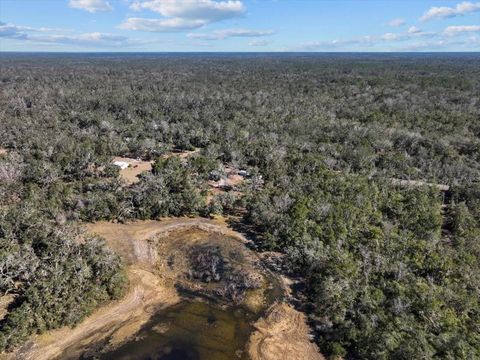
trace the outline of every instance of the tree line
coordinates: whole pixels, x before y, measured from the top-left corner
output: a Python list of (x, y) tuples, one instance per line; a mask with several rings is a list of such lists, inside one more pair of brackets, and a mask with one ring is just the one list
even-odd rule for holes
[[(288, 270), (304, 278), (307, 307), (321, 349), (326, 355), (371, 359), (450, 358), (480, 358), (479, 316), (480, 154), (480, 61), (477, 55), (368, 55), (356, 57), (352, 55), (240, 56), (143, 56), (137, 57), (39, 56), (32, 58), (11, 54), (0, 58), (0, 146), (9, 151), (0, 157), (0, 262), (2, 291), (16, 296), (1, 324), (1, 348), (11, 348), (31, 333), (77, 322), (102, 301), (120, 296), (125, 281), (120, 261), (94, 239), (77, 243), (78, 222), (102, 220), (157, 219), (164, 216), (240, 214), (256, 233), (260, 248), (285, 252)], [(212, 171), (221, 172), (224, 164), (246, 169), (254, 176), (262, 175), (264, 185), (242, 184), (243, 198), (227, 192), (208, 201), (207, 179)], [(154, 160), (153, 171), (143, 174), (139, 182), (127, 187), (111, 162), (114, 155)], [(391, 179), (405, 179), (450, 185), (446, 195), (431, 186), (401, 187)], [(168, 151), (202, 149), (186, 161), (161, 156)]]

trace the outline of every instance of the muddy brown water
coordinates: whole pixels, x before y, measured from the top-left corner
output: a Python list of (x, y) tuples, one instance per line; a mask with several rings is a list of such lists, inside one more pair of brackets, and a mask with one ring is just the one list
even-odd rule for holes
[(185, 290), (181, 290), (184, 301), (171, 307), (158, 311), (142, 329), (132, 338), (121, 346), (107, 352), (102, 351), (102, 344), (97, 344), (83, 354), (80, 359), (92, 359), (107, 360), (111, 359), (126, 360), (232, 360), (245, 360), (249, 359), (246, 349), (246, 345), (253, 330), (253, 325), (264, 313), (267, 307), (275, 301), (283, 299), (284, 293), (277, 277), (268, 272), (265, 276), (267, 280), (265, 295), (265, 304), (263, 308), (256, 312), (249, 310), (246, 306), (221, 303), (214, 299)]
[(130, 359), (185, 360), (218, 360), (247, 359), (244, 349), (252, 329), (252, 324), (257, 316), (240, 307), (229, 307), (225, 309), (207, 302), (199, 301), (184, 301), (172, 307), (155, 315), (145, 327), (131, 340), (113, 351), (97, 356), (98, 359), (120, 359), (125, 360)]

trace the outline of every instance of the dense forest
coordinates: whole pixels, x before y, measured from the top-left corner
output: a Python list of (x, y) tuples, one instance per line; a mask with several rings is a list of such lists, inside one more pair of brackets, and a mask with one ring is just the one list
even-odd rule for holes
[[(258, 249), (284, 252), (286, 271), (304, 280), (303, 297), (320, 349), (325, 355), (356, 359), (480, 359), (480, 58), (478, 54), (370, 55), (335, 54), (313, 55), (42, 55), (2, 54), (0, 60), (0, 294), (14, 298), (0, 324), (0, 349), (12, 349), (32, 334), (78, 322), (100, 303), (121, 296), (126, 283), (121, 261), (103, 246), (101, 239), (88, 237), (79, 228), (80, 223), (101, 220), (157, 219), (167, 216), (235, 215), (253, 233)], [(238, 192), (219, 194), (209, 199), (207, 181), (213, 172), (222, 172), (226, 165), (247, 170), (251, 178)], [(112, 162), (114, 155), (154, 161), (152, 171), (142, 174), (139, 181), (127, 187)], [(169, 151), (200, 149), (187, 161), (161, 156)]]

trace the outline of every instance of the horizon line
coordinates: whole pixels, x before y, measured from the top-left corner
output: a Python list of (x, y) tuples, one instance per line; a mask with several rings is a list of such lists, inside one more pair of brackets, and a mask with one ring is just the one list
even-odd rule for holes
[(154, 54), (205, 54), (427, 54), (432, 53), (443, 54), (453, 54), (457, 53), (466, 54), (480, 54), (480, 51), (437, 51), (433, 50), (423, 51), (94, 51), (90, 50), (82, 51), (69, 50), (65, 51), (31, 51), (27, 50), (23, 51), (0, 50), (0, 54), (23, 53), (27, 54), (28, 53), (46, 54), (51, 53), (66, 54), (70, 53), (75, 54), (96, 53), (101, 54)]

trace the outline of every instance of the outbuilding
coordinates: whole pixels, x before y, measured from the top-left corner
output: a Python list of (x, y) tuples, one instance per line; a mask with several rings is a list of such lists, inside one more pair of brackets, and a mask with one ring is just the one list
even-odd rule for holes
[(120, 167), (123, 170), (127, 169), (129, 167), (129, 163), (122, 161), (115, 161), (114, 160), (113, 165)]

